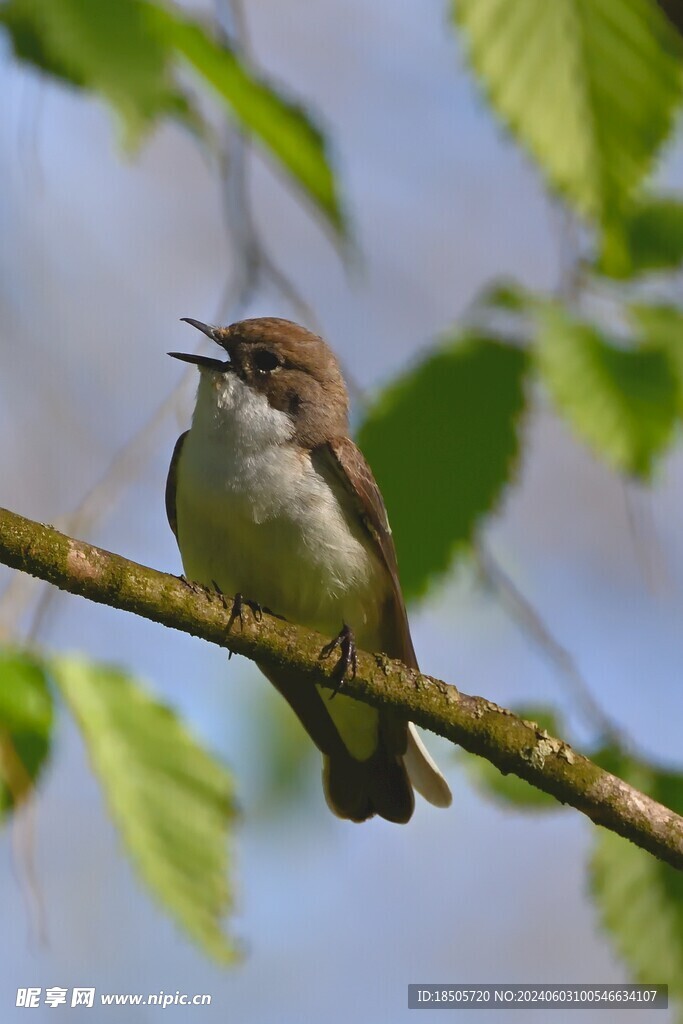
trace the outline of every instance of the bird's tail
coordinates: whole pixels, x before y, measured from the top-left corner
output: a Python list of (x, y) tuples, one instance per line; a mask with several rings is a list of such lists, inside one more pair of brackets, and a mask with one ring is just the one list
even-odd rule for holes
[(392, 753), (385, 744), (380, 744), (372, 757), (364, 761), (358, 761), (345, 752), (324, 756), (323, 769), (323, 780), (325, 796), (330, 809), (340, 817), (358, 822), (364, 821), (376, 814), (392, 822), (406, 823), (412, 815), (414, 807), (413, 787), (427, 800), (435, 806), (446, 807), (451, 803), (451, 792), (444, 778), (411, 723), (408, 727), (407, 747), (404, 755)]
[(376, 814), (392, 822), (406, 823), (412, 815), (414, 807), (413, 790), (402, 757), (390, 752), (381, 744), (372, 756), (364, 761), (357, 760), (347, 753), (339, 751), (333, 755), (323, 755), (323, 785), (326, 800), (330, 808), (337, 816), (361, 823)]
[(413, 787), (432, 804), (442, 807), (450, 806), (451, 796), (448, 786), (412, 725), (384, 711), (380, 717), (378, 743), (373, 755), (365, 760), (358, 760), (351, 755), (329, 713), (329, 700), (324, 700), (317, 688), (302, 686), (299, 678), (288, 670), (259, 667), (286, 699), (323, 755), (323, 781), (326, 800), (332, 811), (340, 817), (361, 823), (376, 814), (392, 822), (403, 823), (409, 821), (414, 808)]
[(413, 723), (408, 724), (408, 742), (404, 761), (408, 775), (413, 786), (428, 802), (438, 807), (447, 807), (451, 805), (452, 795), (448, 784), (424, 745)]

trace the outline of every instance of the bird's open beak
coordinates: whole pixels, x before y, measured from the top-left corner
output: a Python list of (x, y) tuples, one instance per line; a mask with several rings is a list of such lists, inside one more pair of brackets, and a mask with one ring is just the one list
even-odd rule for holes
[[(229, 360), (224, 361), (207, 356), (194, 353), (169, 352), (168, 355), (172, 357), (198, 366), (201, 368), (211, 369), (220, 372), (225, 372), (231, 368), (231, 364)], [(220, 345), (219, 337), (215, 327), (191, 318), (181, 318), (182, 321), (187, 323), (199, 330), (216, 343)]]
[(181, 322), (186, 322), (203, 333), (212, 340), (218, 343), (218, 330), (215, 326), (209, 325), (195, 319), (189, 318), (181, 318)]
[(229, 361), (223, 361), (210, 357), (198, 354), (192, 353), (169, 352), (168, 355), (179, 360), (199, 366), (201, 368), (213, 369), (219, 372), (225, 372), (232, 367)]

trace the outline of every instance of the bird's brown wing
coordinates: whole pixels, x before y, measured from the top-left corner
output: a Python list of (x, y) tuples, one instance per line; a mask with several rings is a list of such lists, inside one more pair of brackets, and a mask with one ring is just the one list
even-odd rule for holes
[(391, 581), (391, 598), (385, 613), (387, 621), (385, 632), (387, 639), (386, 653), (401, 660), (411, 667), (418, 668), (399, 579), (396, 551), (382, 495), (371, 470), (360, 449), (348, 437), (337, 437), (313, 452), (334, 467), (338, 478), (353, 501), (362, 523), (373, 542), (376, 553), (384, 564)]
[(176, 496), (178, 464), (183, 445), (188, 435), (189, 431), (185, 431), (177, 439), (172, 455), (167, 478), (165, 492), (165, 501), (167, 517), (170, 527), (178, 540), (177, 526)]
[[(392, 592), (385, 608), (383, 638), (386, 653), (414, 668), (418, 667), (410, 633), (404, 601), (399, 580), (396, 553), (382, 496), (371, 470), (359, 449), (346, 436), (330, 441), (327, 446), (329, 457), (337, 467), (339, 477), (354, 501), (356, 509), (386, 568), (392, 582)], [(401, 769), (407, 769), (410, 781), (425, 798), (436, 806), (447, 807), (451, 801), (451, 794), (446, 782), (427, 752), (413, 727), (401, 719), (387, 712), (381, 712), (380, 719), (378, 756), (385, 756), (384, 764), (378, 767), (376, 778), (386, 775), (387, 767), (392, 766), (394, 781), (385, 788), (384, 799), (390, 794), (388, 804), (399, 814), (391, 820), (407, 820), (411, 811), (400, 778), (387, 755), (403, 753), (404, 757), (399, 763)]]

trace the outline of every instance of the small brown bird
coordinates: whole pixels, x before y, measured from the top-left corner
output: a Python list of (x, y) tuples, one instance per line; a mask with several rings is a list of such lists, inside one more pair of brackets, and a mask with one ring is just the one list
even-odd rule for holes
[[(288, 320), (259, 317), (221, 328), (186, 319), (223, 349), (227, 359), (180, 353), (169, 354), (199, 367), (200, 381), (191, 428), (176, 442), (165, 494), (169, 521), (178, 541), (186, 577), (229, 595), (241, 594), (284, 618), (336, 638), (328, 647), (340, 647), (342, 672), (354, 661), (356, 640), (362, 649), (380, 650), (417, 668), (399, 580), (395, 550), (381, 494), (363, 455), (349, 437), (347, 391), (336, 357), (321, 338)], [(414, 807), (413, 786), (435, 806), (449, 806), (452, 794), (412, 725), (390, 711), (381, 711), (328, 688), (309, 686), (287, 671), (262, 669), (293, 709), (323, 755), (324, 792), (330, 808), (340, 817), (362, 822), (376, 814), (394, 822), (408, 822)]]

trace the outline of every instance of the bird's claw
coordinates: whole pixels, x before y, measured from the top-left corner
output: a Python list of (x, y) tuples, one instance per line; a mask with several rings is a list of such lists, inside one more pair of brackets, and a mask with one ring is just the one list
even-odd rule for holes
[(260, 622), (263, 616), (263, 609), (259, 603), (245, 599), (239, 591), (234, 596), (230, 615), (227, 627), (227, 632), (230, 632), (236, 619), (239, 619), (241, 632), (244, 626), (244, 606), (249, 607), (254, 617), (255, 621)]
[(328, 659), (337, 648), (340, 652), (340, 656), (334, 671), (335, 684), (331, 700), (342, 689), (347, 673), (351, 671), (351, 678), (355, 678), (357, 670), (357, 649), (354, 634), (350, 627), (344, 624), (339, 634), (331, 641), (323, 647), (319, 655), (320, 659)]
[(183, 575), (179, 575), (180, 582), (186, 586), (192, 593), (197, 595), (202, 594), (206, 595), (208, 589), (198, 582), (190, 579)]

